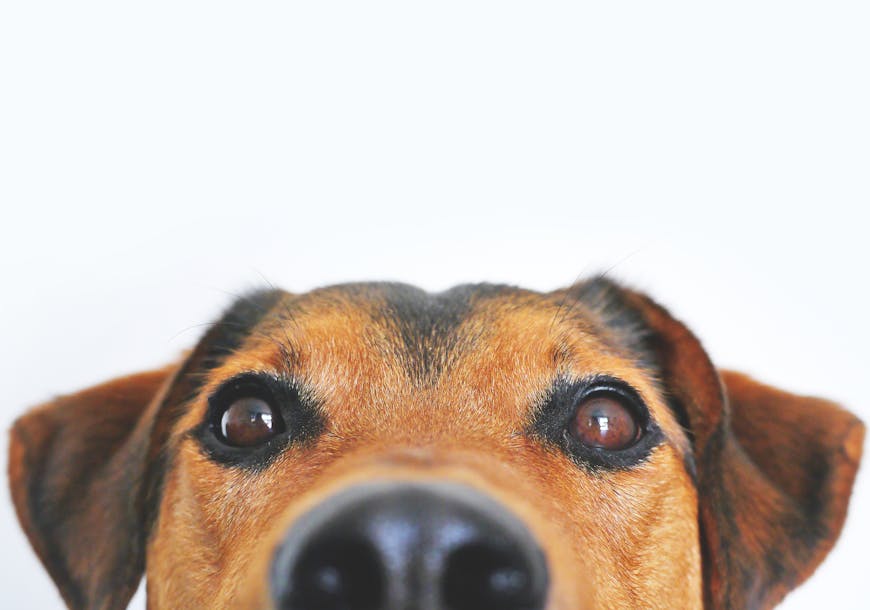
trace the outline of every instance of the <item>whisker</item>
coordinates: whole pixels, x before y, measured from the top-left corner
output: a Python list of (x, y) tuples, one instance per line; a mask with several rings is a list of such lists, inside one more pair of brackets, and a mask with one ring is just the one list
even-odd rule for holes
[[(582, 295), (577, 294), (570, 305), (565, 309), (565, 305), (571, 293), (581, 287), (580, 277), (586, 273), (581, 273), (570, 286), (565, 289), (565, 294), (561, 301), (550, 327), (551, 332), (557, 321), (564, 321), (579, 305), (583, 301)], [(590, 283), (596, 279), (600, 280), (607, 279), (617, 267), (619, 267), (645, 249), (647, 246), (639, 246), (639, 247), (627, 253), (604, 270), (591, 276), (581, 284)]]

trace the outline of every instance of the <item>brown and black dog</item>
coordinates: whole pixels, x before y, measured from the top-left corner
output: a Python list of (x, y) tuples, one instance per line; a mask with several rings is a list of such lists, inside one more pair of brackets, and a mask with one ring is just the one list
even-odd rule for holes
[(123, 609), (145, 572), (151, 609), (228, 608), (315, 610), (584, 610), (603, 608), (770, 608), (810, 575), (832, 547), (842, 527), (862, 448), (863, 425), (831, 402), (787, 394), (737, 373), (716, 370), (693, 333), (648, 297), (599, 277), (550, 294), (492, 285), (461, 286), (436, 295), (398, 284), (351, 284), (295, 295), (276, 290), (259, 291), (237, 301), (184, 359), (164, 369), (128, 376), (45, 404), (20, 418), (12, 430), (9, 477), (17, 514), (36, 551), (71, 608)]

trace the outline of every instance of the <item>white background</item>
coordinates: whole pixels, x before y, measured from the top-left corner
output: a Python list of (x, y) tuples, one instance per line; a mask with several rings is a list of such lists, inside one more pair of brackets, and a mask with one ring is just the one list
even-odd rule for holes
[[(120, 374), (162, 364), (188, 346), (235, 293), (270, 281), (293, 291), (353, 279), (398, 279), (438, 291), (458, 282), (491, 280), (547, 290), (571, 282), (580, 274), (603, 270), (650, 291), (693, 327), (716, 360), (792, 390), (836, 398), (870, 421), (866, 387), (870, 333), (867, 272), (870, 187), (870, 13), (866, 2), (482, 2), (120, 2), (10, 0), (0, 6), (0, 261), (3, 283), (0, 323), (1, 426), (34, 403)], [(870, 541), (870, 468), (864, 467), (842, 540), (818, 573), (783, 605), (786, 609), (866, 608), (867, 546)], [(5, 608), (58, 608), (60, 601), (17, 527), (4, 484), (0, 493), (0, 585)]]

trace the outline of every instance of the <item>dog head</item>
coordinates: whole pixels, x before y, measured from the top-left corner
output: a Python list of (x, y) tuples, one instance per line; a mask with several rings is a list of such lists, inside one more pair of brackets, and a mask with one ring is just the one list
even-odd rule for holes
[(124, 608), (146, 572), (149, 608), (207, 607), (370, 610), (435, 609), (563, 610), (646, 607), (769, 608), (810, 575), (831, 548), (842, 526), (862, 447), (863, 425), (831, 402), (787, 394), (737, 373), (717, 371), (692, 333), (648, 297), (599, 278), (546, 294), (499, 286), (464, 286), (434, 295), (394, 283), (345, 285), (294, 295), (271, 289), (236, 302), (182, 361), (160, 370), (125, 377), (36, 408), (15, 423), (9, 448), (12, 496), (23, 528), (70, 608)]

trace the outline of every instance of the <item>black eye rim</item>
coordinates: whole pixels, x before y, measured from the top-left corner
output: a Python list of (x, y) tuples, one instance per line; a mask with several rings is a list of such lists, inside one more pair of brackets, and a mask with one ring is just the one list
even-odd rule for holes
[[(624, 470), (633, 468), (647, 460), (653, 449), (663, 441), (664, 436), (638, 391), (627, 383), (617, 378), (603, 374), (581, 379), (559, 378), (553, 385), (538, 410), (530, 429), (532, 435), (549, 445), (557, 447), (581, 468), (592, 470)], [(570, 429), (579, 408), (589, 400), (602, 396), (615, 399), (633, 416), (639, 429), (637, 437), (633, 443), (622, 449), (609, 449), (587, 445), (577, 439)]]
[[(203, 453), (211, 460), (223, 466), (256, 471), (264, 469), (284, 450), (290, 445), (308, 442), (317, 437), (323, 430), (324, 424), (319, 407), (302, 386), (293, 379), (261, 372), (247, 372), (235, 376), (225, 381), (209, 396), (206, 416), (203, 421), (189, 432), (189, 436), (198, 442)], [(225, 411), (237, 400), (243, 398), (257, 398), (267, 403), (272, 410), (275, 425), (273, 434), (261, 443), (248, 446), (239, 446), (228, 443), (221, 431), (221, 419)]]

